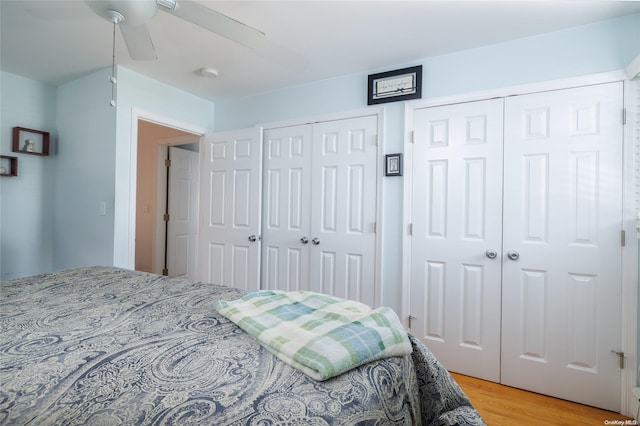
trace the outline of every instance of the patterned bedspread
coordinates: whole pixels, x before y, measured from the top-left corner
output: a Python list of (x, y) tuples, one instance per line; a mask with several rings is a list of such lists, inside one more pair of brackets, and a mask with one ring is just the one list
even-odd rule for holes
[(70, 270), (29, 278), (1, 282), (0, 294), (0, 425), (247, 425), (484, 424), (460, 389), (427, 349), (410, 336), (414, 350), (410, 356), (389, 358), (370, 363), (323, 382), (317, 382), (277, 359), (237, 326), (216, 312), (213, 306), (217, 299), (233, 299), (243, 295), (239, 290), (109, 267), (94, 267)]

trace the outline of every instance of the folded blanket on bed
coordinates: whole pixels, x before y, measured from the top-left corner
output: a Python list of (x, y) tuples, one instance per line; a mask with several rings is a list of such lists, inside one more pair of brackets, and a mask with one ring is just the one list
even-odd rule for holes
[(282, 291), (253, 291), (234, 301), (217, 301), (216, 306), (217, 311), (235, 323), (281, 360), (302, 371), (314, 379), (320, 381), (336, 376), (360, 365), (383, 358), (411, 354), (412, 348), (406, 332), (394, 311), (389, 308), (372, 309), (365, 304), (307, 291), (286, 292)]

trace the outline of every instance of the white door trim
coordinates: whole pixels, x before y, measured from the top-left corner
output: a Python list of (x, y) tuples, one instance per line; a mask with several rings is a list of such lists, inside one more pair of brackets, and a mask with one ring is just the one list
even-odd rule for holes
[(406, 326), (409, 314), (411, 234), (410, 236), (411, 212), (411, 199), (413, 150), (411, 129), (413, 129), (413, 114), (415, 109), (525, 94), (620, 81), (624, 81), (625, 98), (624, 102), (627, 109), (627, 122), (624, 130), (623, 199), (623, 225), (626, 232), (626, 243), (622, 251), (622, 350), (627, 356), (624, 370), (621, 377), (621, 414), (633, 417), (636, 413), (632, 412), (636, 402), (631, 390), (636, 384), (638, 361), (637, 351), (638, 335), (638, 242), (632, 237), (636, 235), (635, 222), (638, 208), (635, 191), (635, 179), (634, 163), (636, 158), (634, 139), (634, 130), (637, 105), (632, 105), (635, 96), (630, 96), (632, 88), (640, 83), (629, 81), (623, 70), (604, 73), (501, 88), (438, 98), (426, 101), (412, 101), (405, 104), (404, 144), (405, 170), (403, 186), (403, 206), (402, 307), (401, 317)]
[(624, 81), (628, 81), (625, 72), (621, 70), (616, 71), (562, 79), (519, 85), (505, 87), (441, 97), (428, 100), (416, 100), (406, 102), (405, 109), (410, 111), (415, 109), (481, 100), (491, 99), (497, 97), (505, 97), (550, 91), (597, 84)]
[(636, 77), (633, 81), (624, 81), (624, 98), (627, 120), (624, 131), (623, 162), (623, 224), (626, 235), (626, 245), (622, 253), (622, 349), (628, 356), (626, 360), (627, 367), (622, 377), (622, 413), (633, 418), (637, 415), (638, 398), (631, 392), (631, 388), (635, 387), (640, 379), (638, 369), (640, 361), (640, 354), (637, 354), (640, 313), (638, 284), (640, 279), (638, 272), (640, 237), (640, 230), (636, 229), (636, 220), (640, 220), (640, 172), (637, 168), (640, 157), (640, 78)]
[(264, 131), (272, 129), (316, 123), (339, 120), (356, 118), (366, 116), (377, 116), (378, 138), (376, 158), (377, 164), (377, 171), (376, 194), (377, 198), (376, 213), (376, 243), (375, 252), (376, 260), (375, 264), (374, 301), (376, 308), (382, 304), (382, 279), (384, 271), (384, 266), (382, 261), (383, 251), (383, 231), (382, 227), (383, 219), (384, 167), (383, 160), (385, 151), (384, 134), (385, 111), (384, 107), (372, 107), (364, 109), (299, 118), (275, 122), (264, 123), (257, 125), (263, 128)]
[(374, 107), (343, 112), (323, 114), (285, 120), (258, 124), (265, 130), (268, 130), (283, 127), (288, 127), (323, 122), (347, 119), (375, 115), (382, 116), (384, 113), (384, 107), (378, 106), (380, 107)]

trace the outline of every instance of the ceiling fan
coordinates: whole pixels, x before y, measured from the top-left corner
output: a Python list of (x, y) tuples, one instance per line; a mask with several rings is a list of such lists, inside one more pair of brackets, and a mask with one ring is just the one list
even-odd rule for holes
[(131, 57), (135, 60), (154, 60), (158, 58), (147, 24), (159, 10), (173, 15), (249, 48), (280, 63), (293, 70), (302, 70), (306, 65), (306, 59), (300, 55), (274, 43), (268, 40), (265, 33), (194, 1), (189, 0), (85, 0), (89, 7), (98, 15), (119, 27)]

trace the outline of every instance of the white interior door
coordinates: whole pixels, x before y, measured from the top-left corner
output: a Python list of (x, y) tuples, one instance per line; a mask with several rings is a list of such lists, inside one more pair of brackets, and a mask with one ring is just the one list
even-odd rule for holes
[(311, 221), (310, 238), (310, 290), (360, 301), (371, 306), (375, 306), (375, 249), (377, 182), (377, 116), (362, 117), (318, 123), (313, 126), (313, 151)]
[(357, 300), (373, 306), (375, 302), (375, 240), (377, 167), (377, 115), (268, 130), (265, 133), (265, 174), (263, 256), (263, 288), (293, 290), (309, 290)]
[(621, 409), (619, 358), (611, 350), (621, 351), (621, 316), (622, 144), (622, 83), (601, 85), (506, 98), (505, 136), (504, 257), (503, 282), (502, 383), (615, 411)]
[(202, 151), (201, 194), (200, 200), (201, 208), (200, 240), (199, 247), (199, 280), (244, 289), (260, 289), (260, 235), (262, 140), (262, 130), (258, 128), (247, 129), (206, 135)]
[(447, 368), (453, 371), (497, 382), (500, 378), (500, 312), (501, 270), (500, 257), (502, 241), (502, 178), (503, 100), (491, 100), (415, 110), (413, 119), (414, 124), (412, 212), (411, 283), (411, 332), (422, 339)]
[(198, 236), (198, 221), (199, 173), (199, 153), (174, 147), (169, 147), (169, 156), (171, 163), (169, 170), (168, 195), (169, 219), (167, 225), (167, 263), (168, 275), (174, 277), (185, 277), (191, 279), (196, 279), (196, 263)]
[(309, 235), (311, 215), (311, 169), (312, 125), (307, 125), (296, 126), (266, 130), (264, 137), (265, 150), (264, 167), (264, 184), (262, 262), (262, 288), (290, 291), (299, 290), (309, 290)]

